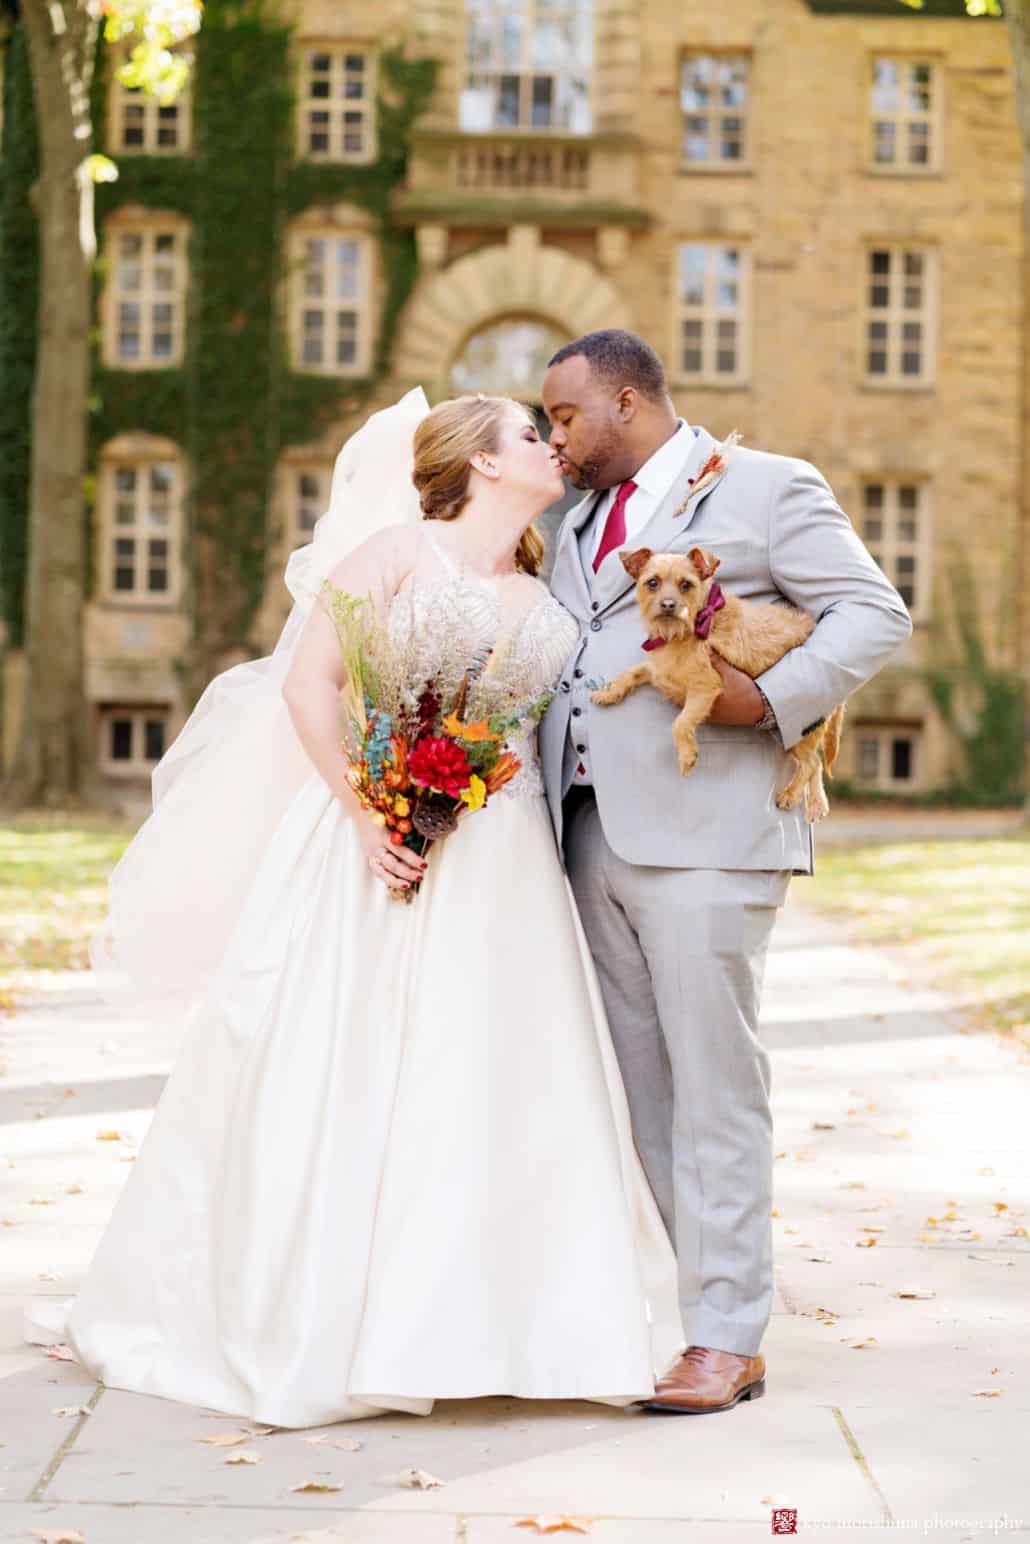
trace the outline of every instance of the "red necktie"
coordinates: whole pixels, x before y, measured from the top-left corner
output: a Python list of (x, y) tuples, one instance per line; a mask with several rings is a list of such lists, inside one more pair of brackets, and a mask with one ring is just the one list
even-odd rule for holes
[(593, 569), (596, 574), (605, 557), (612, 551), (622, 546), (626, 541), (627, 532), (626, 527), (625, 508), (629, 498), (636, 491), (637, 485), (631, 478), (620, 485), (610, 510), (600, 544), (593, 562)]

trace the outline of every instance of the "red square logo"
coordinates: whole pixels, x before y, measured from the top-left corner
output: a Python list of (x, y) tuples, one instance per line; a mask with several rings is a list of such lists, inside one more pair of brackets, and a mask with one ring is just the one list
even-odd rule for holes
[(772, 1534), (777, 1535), (797, 1534), (797, 1508), (778, 1508), (772, 1510)]

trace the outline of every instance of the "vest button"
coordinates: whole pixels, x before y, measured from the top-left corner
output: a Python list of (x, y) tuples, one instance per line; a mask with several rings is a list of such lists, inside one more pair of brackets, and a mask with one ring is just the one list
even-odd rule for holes
[(561, 681), (561, 690), (566, 693), (571, 692), (571, 684), (567, 681)]
[(598, 619), (594, 619), (590, 625), (592, 631), (596, 632), (602, 630), (603, 623)]

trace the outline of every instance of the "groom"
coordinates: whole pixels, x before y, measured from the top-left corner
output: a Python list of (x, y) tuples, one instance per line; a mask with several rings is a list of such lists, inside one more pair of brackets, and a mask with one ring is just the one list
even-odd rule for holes
[[(788, 775), (785, 751), (879, 669), (912, 629), (904, 604), (866, 551), (818, 470), (805, 461), (734, 446), (721, 457), (711, 433), (676, 418), (657, 353), (632, 332), (605, 329), (568, 344), (551, 359), (541, 394), (565, 475), (586, 494), (560, 527), (552, 580), (553, 593), (581, 623), (581, 635), (541, 729), (541, 751), (551, 813), (597, 968), (632, 1116), (636, 1145), (677, 1254), (685, 1352), (658, 1384), (648, 1408), (681, 1414), (720, 1411), (763, 1392), (765, 1363), (759, 1351), (773, 1300), (770, 1060), (757, 1032), (767, 942), (792, 873), (812, 871), (812, 841), (803, 810), (780, 812), (773, 797)], [(677, 709), (646, 687), (608, 709), (591, 702), (591, 689), (638, 661), (645, 636), (631, 581), (618, 552), (644, 546), (661, 553), (700, 547), (720, 557), (719, 581), (726, 591), (763, 602), (785, 597), (817, 619), (808, 640), (755, 680), (714, 657), (725, 688), (698, 737), (698, 763), (682, 778), (670, 730)]]

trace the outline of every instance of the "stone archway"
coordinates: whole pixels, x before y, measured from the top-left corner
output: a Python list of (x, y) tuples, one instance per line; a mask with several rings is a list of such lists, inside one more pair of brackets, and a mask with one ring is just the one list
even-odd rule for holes
[(451, 394), (450, 371), (468, 339), (489, 325), (510, 316), (533, 316), (549, 323), (569, 339), (603, 327), (630, 327), (629, 309), (609, 279), (593, 264), (527, 237), (529, 232), (513, 230), (507, 245), (495, 245), (462, 258), (420, 281), (404, 313), (395, 349), (395, 374), (411, 384), (422, 384), (432, 401)]

